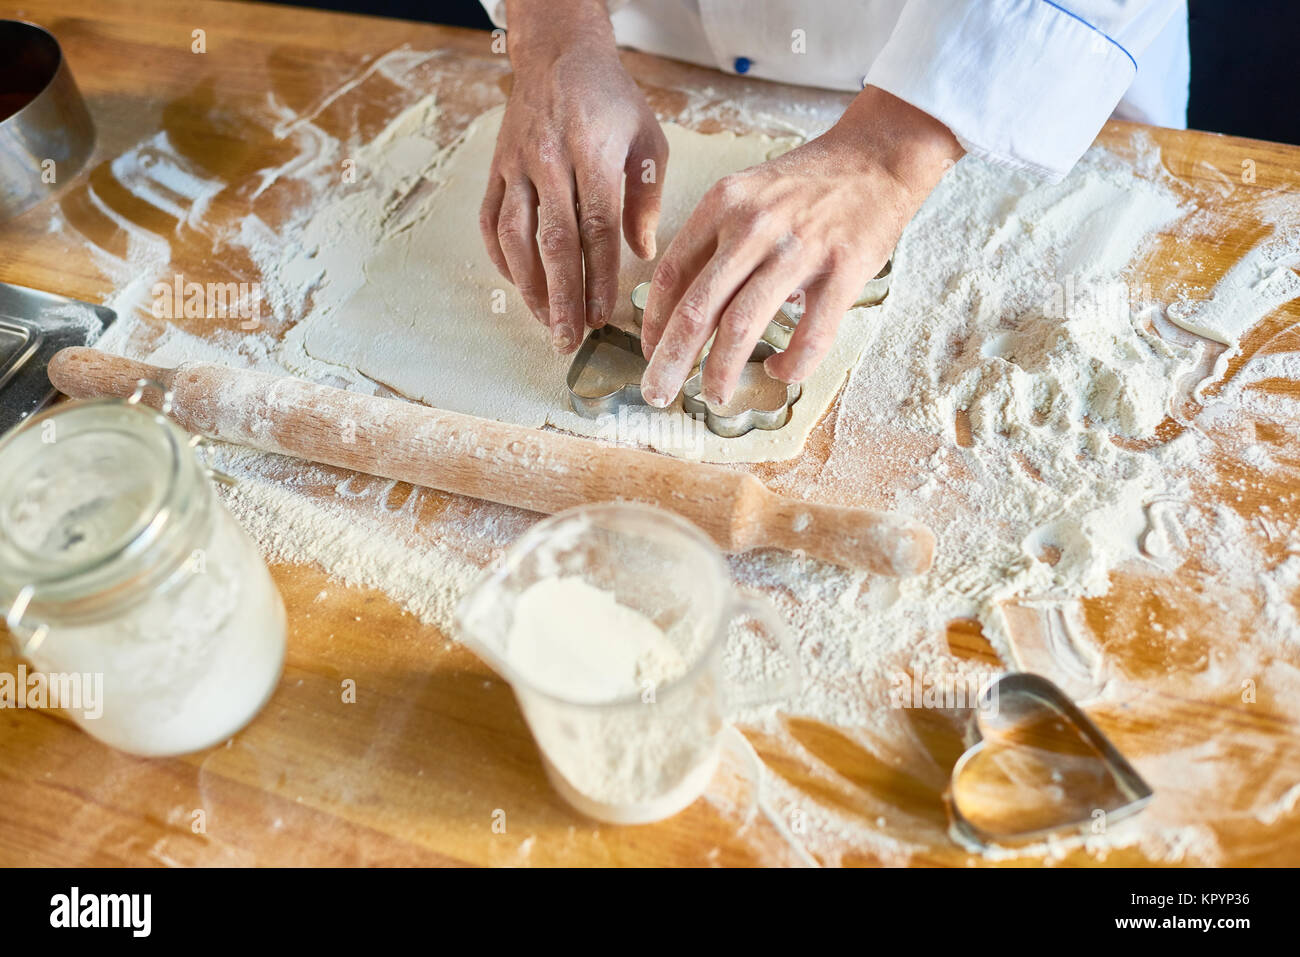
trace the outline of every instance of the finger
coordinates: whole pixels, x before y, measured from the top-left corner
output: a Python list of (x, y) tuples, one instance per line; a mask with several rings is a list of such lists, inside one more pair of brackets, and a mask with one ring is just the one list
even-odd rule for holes
[(493, 170), (479, 214), (479, 225), (488, 255), (494, 264), (507, 280), (513, 282), (511, 275), (500, 241), (498, 230), (501, 207), (505, 192), (505, 180)]
[(773, 377), (791, 383), (803, 381), (816, 369), (833, 345), (840, 322), (857, 297), (862, 287), (862, 278), (856, 269), (837, 269), (809, 286), (806, 307), (786, 350), (768, 358), (764, 364), (765, 370)]
[(670, 243), (654, 272), (642, 317), (641, 335), (643, 354), (648, 360), (652, 358), (670, 317), (692, 282), (709, 261), (716, 248), (717, 234), (710, 217), (705, 217), (698, 208)]
[(719, 250), (699, 272), (672, 312), (643, 377), (642, 394), (651, 405), (663, 407), (676, 396), (727, 305), (750, 276), (763, 254), (761, 243), (751, 241), (741, 246)]
[(654, 259), (656, 252), (656, 232), (661, 211), (663, 182), (668, 158), (668, 144), (662, 132), (657, 126), (652, 133), (634, 143), (625, 166), (625, 188), (623, 226), (627, 242), (636, 255), (647, 261)]
[(777, 312), (798, 280), (798, 270), (793, 262), (774, 257), (763, 262), (730, 301), (719, 322), (716, 336), (705, 363), (701, 385), (704, 398), (710, 405), (721, 406), (730, 401), (755, 345), (768, 323)]
[(509, 274), (529, 310), (549, 329), (548, 292), (546, 278), (537, 247), (537, 195), (531, 183), (525, 179), (506, 186), (498, 218), (497, 234)]
[(620, 243), (618, 224), (619, 184), (617, 176), (601, 170), (591, 168), (578, 171), (578, 220), (585, 276), (586, 323), (592, 328), (599, 328), (608, 321), (617, 299), (619, 271)]
[(549, 172), (536, 184), (540, 200), (539, 213), (538, 245), (549, 291), (550, 325), (552, 344), (557, 351), (563, 354), (573, 351), (581, 341), (585, 318), (582, 248), (577, 219), (574, 186), (571, 172)]

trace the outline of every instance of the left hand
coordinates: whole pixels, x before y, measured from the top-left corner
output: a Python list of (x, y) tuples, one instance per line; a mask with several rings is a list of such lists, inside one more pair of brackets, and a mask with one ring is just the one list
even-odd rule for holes
[(707, 193), (667, 249), (654, 274), (642, 325), (642, 344), (648, 362), (641, 388), (648, 403), (663, 408), (675, 398), (706, 342), (716, 330), (702, 382), (703, 397), (717, 406), (730, 400), (753, 347), (780, 306), (797, 290), (802, 291), (805, 309), (787, 349), (765, 361), (769, 376), (795, 383), (808, 377), (829, 351), (841, 319), (867, 282), (884, 265), (909, 219), (963, 151), (949, 130), (934, 118), (879, 89), (868, 86), (829, 132), (775, 159), (722, 179)]

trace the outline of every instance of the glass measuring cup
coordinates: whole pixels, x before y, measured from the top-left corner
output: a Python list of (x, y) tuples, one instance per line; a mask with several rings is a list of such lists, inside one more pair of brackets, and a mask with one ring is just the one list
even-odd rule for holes
[[(777, 699), (798, 689), (798, 660), (789, 632), (768, 601), (736, 594), (718, 549), (698, 528), (670, 513), (642, 504), (612, 503), (575, 508), (541, 522), (524, 535), (463, 600), (456, 614), (461, 636), (492, 668), (509, 681), (541, 752), (550, 781), (572, 806), (589, 816), (609, 823), (643, 823), (670, 817), (694, 801), (708, 785), (718, 761), (720, 735), (732, 710)], [(723, 656), (732, 620), (751, 619), (774, 641), (788, 664), (782, 678), (746, 688), (724, 675)]]

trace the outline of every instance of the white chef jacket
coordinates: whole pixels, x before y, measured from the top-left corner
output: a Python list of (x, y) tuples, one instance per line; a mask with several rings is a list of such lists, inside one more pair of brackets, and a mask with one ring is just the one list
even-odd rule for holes
[[(714, 0), (607, 0), (617, 43), (647, 52), (763, 79), (850, 91), (871, 83), (942, 121), (971, 155), (1055, 181), (1063, 177), (1087, 149), (1109, 116), (1184, 129), (1190, 68), (1185, 0)], [(505, 28), (505, 0), (481, 0), (496, 25)]]

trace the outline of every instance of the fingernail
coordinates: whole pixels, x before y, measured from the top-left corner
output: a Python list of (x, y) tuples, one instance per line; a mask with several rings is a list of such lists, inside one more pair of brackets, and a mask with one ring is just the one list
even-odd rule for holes
[(667, 406), (672, 398), (657, 386), (648, 386), (643, 383), (642, 388), (642, 394), (643, 398), (648, 405), (657, 408), (663, 408)]
[(552, 329), (551, 339), (553, 347), (558, 353), (563, 354), (568, 353), (574, 344), (574, 338), (567, 326), (560, 325)]
[(643, 234), (641, 240), (641, 244), (646, 253), (645, 259), (649, 260), (655, 258), (656, 250), (656, 235), (654, 229), (648, 229)]
[(549, 329), (551, 324), (550, 321), (550, 312), (549, 308), (543, 308), (535, 315), (541, 323)]
[(587, 323), (592, 328), (600, 328), (607, 322), (604, 312), (603, 304), (596, 300), (589, 300), (587, 303)]
[(773, 368), (771, 364), (776, 357), (772, 356), (765, 360), (763, 364), (766, 374), (770, 377), (789, 384), (794, 384), (800, 381), (802, 377), (791, 374), (783, 374)]

